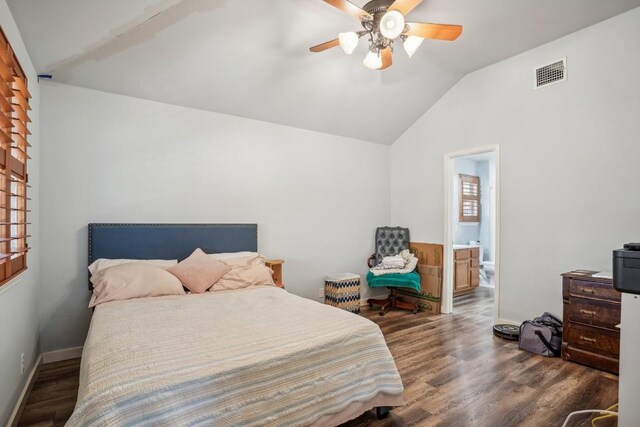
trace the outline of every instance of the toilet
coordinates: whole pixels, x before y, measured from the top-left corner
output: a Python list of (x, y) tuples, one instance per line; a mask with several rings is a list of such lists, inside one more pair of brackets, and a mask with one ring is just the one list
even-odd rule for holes
[(493, 277), (495, 273), (495, 262), (491, 261), (485, 261), (480, 264), (482, 264), (482, 268), (487, 276), (488, 277)]

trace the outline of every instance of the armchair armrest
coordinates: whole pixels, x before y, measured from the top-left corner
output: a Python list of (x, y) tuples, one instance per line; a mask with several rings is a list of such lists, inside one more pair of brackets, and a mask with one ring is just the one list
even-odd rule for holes
[(375, 266), (375, 257), (376, 259), (375, 253), (369, 257), (367, 261), (367, 265), (371, 268)]

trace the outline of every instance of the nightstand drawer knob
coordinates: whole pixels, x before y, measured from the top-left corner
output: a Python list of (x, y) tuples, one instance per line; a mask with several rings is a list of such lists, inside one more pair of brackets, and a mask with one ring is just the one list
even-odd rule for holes
[(598, 341), (594, 338), (587, 337), (583, 336), (580, 336), (580, 340), (591, 343), (595, 343)]
[(582, 288), (581, 291), (582, 293), (587, 294), (594, 295), (596, 291), (592, 288)]

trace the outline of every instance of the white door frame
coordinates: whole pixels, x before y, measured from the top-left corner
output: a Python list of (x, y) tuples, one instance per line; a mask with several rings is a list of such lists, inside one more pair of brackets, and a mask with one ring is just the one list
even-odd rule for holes
[(443, 292), (441, 301), (442, 305), (441, 309), (443, 313), (453, 313), (453, 254), (452, 213), (457, 207), (452, 206), (453, 200), (452, 193), (452, 181), (451, 177), (452, 167), (452, 163), (454, 159), (467, 156), (488, 153), (495, 153), (495, 176), (496, 180), (495, 197), (495, 218), (496, 222), (495, 231), (495, 246), (494, 250), (495, 266), (495, 290), (494, 294), (495, 303), (494, 314), (496, 322), (500, 318), (499, 314), (500, 278), (500, 168), (500, 155), (499, 144), (474, 148), (444, 154), (444, 194), (445, 198), (444, 211), (444, 229), (445, 233), (444, 248)]

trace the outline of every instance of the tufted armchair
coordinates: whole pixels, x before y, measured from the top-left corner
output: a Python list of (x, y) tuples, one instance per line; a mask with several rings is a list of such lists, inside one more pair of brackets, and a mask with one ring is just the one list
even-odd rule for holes
[[(370, 272), (367, 276), (367, 280), (370, 287), (386, 287), (390, 289), (390, 295), (385, 299), (368, 299), (367, 301), (370, 307), (376, 304), (380, 306), (380, 315), (384, 315), (387, 308), (398, 308), (410, 310), (415, 314), (418, 310), (418, 305), (402, 301), (398, 297), (396, 292), (397, 288), (411, 288), (416, 289), (416, 283), (419, 290), (419, 275), (415, 272), (404, 274), (391, 274), (379, 276), (375, 276)], [(375, 253), (370, 256), (368, 260), (368, 264), (370, 268), (380, 263), (384, 257), (397, 255), (402, 251), (409, 248), (410, 237), (408, 228), (396, 227), (379, 227), (376, 231), (376, 236)]]
[(376, 238), (375, 253), (371, 255), (368, 261), (368, 264), (370, 268), (380, 263), (384, 257), (398, 255), (401, 251), (409, 248), (409, 229), (400, 227), (379, 227), (376, 231)]

